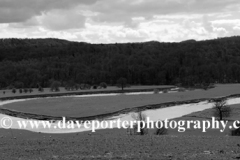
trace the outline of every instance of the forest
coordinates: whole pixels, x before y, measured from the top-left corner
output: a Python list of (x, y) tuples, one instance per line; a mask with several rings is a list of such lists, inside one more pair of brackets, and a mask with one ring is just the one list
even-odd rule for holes
[(0, 88), (14, 87), (19, 88), (24, 87), (29, 88), (40, 87), (49, 87), (53, 81), (58, 81), (63, 86), (70, 83), (77, 84), (88, 84), (92, 85), (99, 84), (103, 82), (109, 85), (115, 85), (120, 78), (125, 78), (130, 85), (171, 85), (180, 84), (190, 86), (201, 84), (218, 83), (233, 83), (240, 82), (240, 36), (228, 37), (202, 41), (189, 40), (177, 43), (170, 43), (153, 41), (140, 43), (131, 43), (93, 44), (81, 42), (73, 42), (65, 40), (48, 38), (49, 39), (18, 39), (14, 38), (6, 39), (0, 39)]

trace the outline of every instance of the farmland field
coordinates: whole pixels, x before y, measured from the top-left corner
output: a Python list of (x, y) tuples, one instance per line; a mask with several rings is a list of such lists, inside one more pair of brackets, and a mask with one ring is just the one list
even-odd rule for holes
[(195, 99), (208, 98), (218, 97), (231, 95), (240, 93), (240, 84), (229, 84), (227, 85), (216, 85), (216, 88), (211, 89), (206, 91), (198, 89), (196, 90), (183, 92), (173, 93), (159, 94), (137, 95), (127, 95), (113, 96), (93, 97), (89, 97), (81, 98), (73, 97), (51, 98), (43, 98), (14, 103), (4, 105), (3, 107), (9, 109), (15, 110), (23, 112), (39, 114), (43, 115), (60, 116), (70, 116), (83, 117), (96, 115), (100, 114), (109, 113), (123, 109), (137, 107), (147, 105), (164, 103), (165, 102), (182, 101)]

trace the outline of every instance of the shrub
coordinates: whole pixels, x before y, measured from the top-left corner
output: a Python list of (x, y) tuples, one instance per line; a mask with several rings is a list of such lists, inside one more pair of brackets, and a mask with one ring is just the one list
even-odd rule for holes
[(24, 91), (21, 89), (19, 89), (19, 93), (22, 93)]
[(159, 89), (154, 89), (154, 94), (159, 94)]
[(27, 90), (29, 89), (25, 88), (23, 89), (24, 93), (27, 93), (29, 91)]
[(5, 94), (5, 91), (3, 91), (3, 94)]
[(32, 87), (31, 89), (30, 87), (29, 92), (32, 93), (33, 91)]
[(80, 84), (80, 89), (83, 90), (85, 89), (85, 84)]
[(103, 82), (101, 82), (99, 86), (102, 88), (106, 89), (107, 87), (107, 83)]
[(80, 85), (79, 84), (75, 84), (75, 89), (78, 90), (80, 89)]
[(94, 84), (93, 89), (97, 89), (98, 87), (99, 86), (95, 85)]
[(65, 86), (65, 90), (68, 91), (70, 91), (70, 88), (67, 86)]
[(91, 85), (87, 84), (85, 84), (85, 88), (87, 89), (91, 89)]
[[(231, 130), (231, 135), (234, 136), (240, 136), (240, 128), (236, 128), (238, 129)], [(240, 124), (237, 124), (237, 127), (240, 127)]]
[(177, 87), (181, 87), (182, 85), (182, 83), (178, 83), (174, 85)]
[(206, 90), (210, 89), (215, 88), (215, 85), (211, 83), (212, 84), (208, 83), (205, 83), (201, 84), (202, 89)]
[(68, 81), (65, 85), (65, 89), (68, 91), (78, 90), (76, 89), (76, 87), (77, 89), (76, 84), (73, 80)]
[[(164, 125), (164, 123), (163, 123), (159, 121), (160, 122), (156, 122), (156, 126), (160, 126), (156, 128), (155, 135), (163, 135), (167, 134), (168, 131)], [(163, 124), (163, 126), (160, 125)]]
[[(134, 124), (133, 129), (133, 135), (144, 135), (148, 134), (148, 130), (146, 126), (146, 115), (144, 114), (140, 111), (141, 112), (136, 113), (138, 114), (133, 114), (132, 116), (136, 121), (140, 121), (140, 123), (138, 123)], [(136, 129), (140, 128), (140, 132), (138, 132), (138, 130)], [(141, 126), (138, 126), (139, 125)]]
[(81, 84), (80, 85), (80, 89), (83, 90), (87, 89), (91, 89), (91, 86), (88, 84), (83, 84), (85, 83)]
[(215, 84), (211, 83), (208, 87), (210, 89), (215, 88)]
[(44, 90), (40, 85), (38, 89), (39, 92), (43, 92)]
[(85, 88), (85, 84), (81, 83), (83, 84), (80, 84), (80, 90), (84, 90)]
[(162, 93), (168, 93), (168, 90), (166, 89), (162, 91), (164, 92)]
[(205, 90), (208, 90), (209, 89), (208, 86), (203, 86), (201, 87)]
[(185, 88), (179, 88), (179, 92), (185, 92)]
[(80, 84), (80, 89), (82, 90), (86, 89), (85, 86), (85, 84)]

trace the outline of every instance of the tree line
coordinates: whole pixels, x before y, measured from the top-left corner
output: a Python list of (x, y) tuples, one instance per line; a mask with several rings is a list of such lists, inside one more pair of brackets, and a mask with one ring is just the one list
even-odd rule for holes
[(5, 88), (11, 86), (18, 88), (22, 88), (49, 87), (54, 80), (60, 82), (62, 86), (66, 86), (70, 84), (87, 84), (94, 85), (103, 82), (109, 85), (115, 85), (120, 78), (125, 78), (130, 85), (171, 85), (180, 84), (190, 86), (202, 84), (217, 83), (231, 83), (240, 82), (240, 38), (239, 36), (202, 41), (197, 41), (191, 40), (178, 43), (164, 43), (153, 41), (141, 43), (103, 44), (92, 44), (80, 42), (73, 42), (57, 39), (0, 39), (0, 88)]

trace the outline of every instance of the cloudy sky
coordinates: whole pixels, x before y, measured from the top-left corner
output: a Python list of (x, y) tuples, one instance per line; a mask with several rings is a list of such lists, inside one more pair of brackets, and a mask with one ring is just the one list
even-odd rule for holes
[(177, 42), (188, 39), (194, 39), (199, 40), (236, 35), (240, 35), (240, 0), (0, 0), (0, 38), (9, 38), (13, 37), (24, 38), (43, 38), (48, 37), (65, 39), (75, 41), (83, 41), (93, 43), (138, 42), (155, 40), (162, 42)]

